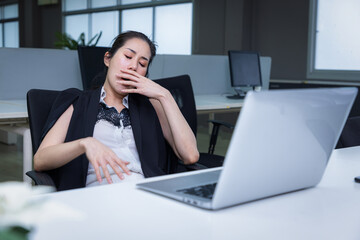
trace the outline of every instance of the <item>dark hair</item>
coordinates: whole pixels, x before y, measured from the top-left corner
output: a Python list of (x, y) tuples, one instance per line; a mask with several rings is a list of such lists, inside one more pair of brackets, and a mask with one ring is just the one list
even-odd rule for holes
[[(146, 75), (144, 76), (148, 76), (148, 71), (154, 57), (155, 57), (156, 53), (156, 45), (144, 34), (140, 32), (134, 31), (127, 31), (118, 35), (113, 41), (112, 47), (108, 50), (109, 56), (111, 58), (116, 54), (117, 50), (123, 46), (124, 46), (127, 41), (135, 38), (140, 39), (146, 42), (149, 46), (151, 54), (147, 68)], [(92, 88), (96, 88), (102, 86), (105, 80), (108, 68), (105, 65), (104, 70), (104, 71), (100, 73), (97, 76), (96, 75), (92, 81)]]

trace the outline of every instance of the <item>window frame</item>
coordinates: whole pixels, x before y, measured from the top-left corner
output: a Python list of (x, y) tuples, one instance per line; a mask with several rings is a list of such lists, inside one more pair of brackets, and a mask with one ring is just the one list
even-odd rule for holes
[(73, 15), (84, 14), (88, 14), (88, 28), (89, 38), (93, 36), (92, 27), (91, 14), (95, 13), (113, 11), (119, 11), (118, 17), (119, 17), (118, 21), (119, 25), (119, 33), (123, 32), (122, 31), (122, 26), (121, 22), (122, 16), (122, 11), (124, 10), (135, 9), (139, 8), (152, 7), (153, 14), (152, 17), (152, 32), (151, 37), (154, 41), (155, 33), (155, 7), (169, 5), (181, 4), (186, 3), (193, 3), (193, 0), (152, 0), (148, 2), (129, 4), (121, 4), (121, 0), (117, 0), (117, 6), (113, 6), (96, 8), (91, 8), (91, 0), (87, 0), (87, 9), (68, 11), (64, 11), (66, 2), (62, 0), (62, 32), (65, 33), (65, 17)]
[[(20, 22), (19, 13), (19, 2), (16, 0), (8, 0), (6, 1), (0, 2), (0, 8), (1, 14), (0, 16), (4, 17), (5, 14), (4, 11), (5, 6), (16, 4), (17, 4), (18, 10), (18, 16), (14, 18), (8, 18), (6, 19), (0, 18), (0, 24), (2, 24), (2, 29), (1, 27), (2, 35), (1, 33), (2, 38), (0, 40), (2, 44), (1, 46), (5, 48), (5, 23), (14, 22), (18, 22), (18, 26), (19, 26)], [(17, 47), (20, 47), (20, 30), (18, 27), (19, 36), (19, 46)]]
[(355, 81), (360, 82), (360, 71), (354, 70), (335, 70), (315, 69), (315, 64), (316, 42), (316, 34), (317, 20), (318, 4), (318, 0), (310, 0), (309, 13), (309, 25), (308, 44), (308, 48), (307, 71), (307, 78), (310, 79), (334, 80), (339, 80), (353, 82)]

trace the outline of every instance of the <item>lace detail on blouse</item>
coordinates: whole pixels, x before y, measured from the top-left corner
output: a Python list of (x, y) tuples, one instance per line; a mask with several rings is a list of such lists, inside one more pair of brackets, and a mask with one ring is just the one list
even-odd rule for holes
[(117, 127), (124, 127), (131, 126), (130, 116), (128, 108), (124, 108), (119, 114), (117, 111), (114, 107), (108, 108), (104, 103), (100, 102), (98, 107), (97, 124), (100, 120), (104, 120), (112, 124)]

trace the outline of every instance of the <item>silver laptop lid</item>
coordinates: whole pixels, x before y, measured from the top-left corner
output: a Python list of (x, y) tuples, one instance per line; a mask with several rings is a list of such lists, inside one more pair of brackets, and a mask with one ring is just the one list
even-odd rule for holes
[(335, 88), (333, 89), (278, 90), (259, 92), (249, 92), (246, 97), (245, 102), (238, 119), (226, 156), (223, 170), (216, 188), (213, 200), (213, 208), (216, 209), (240, 203), (300, 189), (311, 187), (315, 185), (320, 181), (331, 153), (336, 144), (351, 108), (357, 92), (357, 88)]

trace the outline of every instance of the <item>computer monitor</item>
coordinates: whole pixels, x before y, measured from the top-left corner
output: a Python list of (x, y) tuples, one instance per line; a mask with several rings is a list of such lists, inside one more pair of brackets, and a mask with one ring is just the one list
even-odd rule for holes
[(255, 88), (254, 87), (262, 85), (260, 67), (260, 60), (258, 52), (252, 51), (238, 51), (230, 50), (228, 52), (230, 71), (231, 86), (233, 87), (237, 94), (227, 97), (230, 98), (237, 99), (241, 99), (245, 97), (246, 91), (242, 88), (249, 87)]

